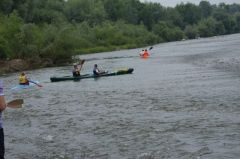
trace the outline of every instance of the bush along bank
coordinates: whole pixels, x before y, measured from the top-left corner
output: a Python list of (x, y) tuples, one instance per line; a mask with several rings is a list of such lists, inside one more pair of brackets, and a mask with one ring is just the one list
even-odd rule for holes
[(43, 67), (48, 67), (55, 66), (51, 60), (49, 59), (43, 59), (36, 61), (37, 60), (33, 60), (27, 59), (29, 60), (18, 59), (15, 59), (11, 60), (0, 60), (0, 75), (4, 75), (3, 74), (15, 72), (27, 70), (40, 68)]

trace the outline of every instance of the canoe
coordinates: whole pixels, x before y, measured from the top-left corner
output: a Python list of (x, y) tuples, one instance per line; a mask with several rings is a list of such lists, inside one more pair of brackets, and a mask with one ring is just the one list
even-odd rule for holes
[(135, 70), (132, 68), (126, 68), (128, 69), (123, 69), (112, 72), (107, 72), (103, 74), (99, 75), (87, 74), (82, 75), (78, 77), (68, 76), (58, 77), (52, 76), (54, 77), (50, 77), (51, 82), (56, 82), (70, 80), (74, 80), (76, 81), (87, 78), (96, 78), (101, 77), (114, 76), (119, 75), (130, 74)]
[[(11, 88), (11, 90), (17, 90), (26, 89), (37, 86), (37, 85), (33, 83), (29, 83), (29, 85), (19, 85), (19, 84)], [(38, 84), (40, 82), (36, 81), (32, 81)]]

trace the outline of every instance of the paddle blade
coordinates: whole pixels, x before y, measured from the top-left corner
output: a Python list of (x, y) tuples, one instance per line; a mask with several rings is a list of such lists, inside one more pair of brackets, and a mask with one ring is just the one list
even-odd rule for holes
[(80, 61), (80, 66), (81, 64), (79, 71), (80, 72), (85, 61), (84, 59)]
[(39, 87), (43, 87), (43, 86), (39, 84), (35, 84)]
[(84, 64), (85, 60), (84, 59), (80, 61), (79, 64), (82, 65)]
[(149, 49), (149, 50), (153, 49), (153, 47), (152, 45)]
[(23, 103), (24, 103), (23, 99), (16, 99), (14, 100), (13, 100), (7, 103), (7, 107), (14, 108), (21, 108)]

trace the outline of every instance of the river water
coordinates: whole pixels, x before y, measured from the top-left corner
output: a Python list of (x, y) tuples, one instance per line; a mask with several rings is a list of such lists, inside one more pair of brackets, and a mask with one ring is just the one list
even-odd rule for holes
[[(200, 0), (139, 0), (142, 2), (154, 2), (159, 3), (164, 6), (167, 7), (174, 7), (178, 4), (184, 3), (185, 4), (190, 2), (191, 3), (195, 4), (196, 5), (200, 5), (198, 4), (202, 1)], [(212, 5), (217, 4), (217, 5), (221, 3), (229, 4), (233, 4), (234, 3), (239, 4), (239, 0), (209, 0), (209, 1)]]
[(40, 70), (27, 71), (28, 76), (41, 82), (42, 88), (35, 87), (20, 91), (13, 91), (9, 90), (17, 83), (17, 73), (11, 74), (1, 77), (5, 84), (5, 94), (8, 101), (17, 98), (23, 98), (25, 102), (24, 107), (20, 109), (7, 108), (4, 113), (4, 119), (6, 154), (6, 159), (144, 159), (230, 159), (237, 159), (240, 155), (240, 55), (239, 49), (240, 34), (233, 35), (161, 44), (157, 45), (150, 51), (151, 57), (147, 59), (138, 58), (139, 49), (125, 50), (113, 52), (80, 56), (86, 60), (81, 73), (88, 73), (92, 71), (93, 66), (96, 62), (102, 69), (113, 70), (120, 68), (131, 67), (135, 69), (133, 74), (119, 76), (105, 77), (97, 79), (86, 79), (76, 82), (71, 81), (51, 83), (49, 77), (53, 75), (63, 76), (71, 73), (71, 66), (39, 69)]

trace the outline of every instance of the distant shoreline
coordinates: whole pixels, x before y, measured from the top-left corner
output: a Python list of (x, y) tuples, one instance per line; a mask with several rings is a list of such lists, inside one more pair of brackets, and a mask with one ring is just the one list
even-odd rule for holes
[[(52, 67), (63, 66), (67, 66), (72, 64), (76, 59), (72, 59), (72, 61), (66, 61), (58, 62), (58, 64), (54, 64), (52, 60), (48, 58), (49, 59), (45, 58), (46, 59), (35, 59), (37, 60), (29, 59), (22, 59), (4, 60), (0, 60), (0, 76), (4, 75), (5, 74), (23, 71), (36, 69)], [(196, 40), (206, 38), (210, 38), (226, 36), (233, 35), (235, 34), (226, 34), (228, 35), (223, 35), (207, 37), (200, 37), (193, 39), (182, 39), (181, 41), (177, 41), (179, 42), (189, 40)], [(90, 54), (96, 54), (96, 52), (88, 52), (88, 53), (77, 55), (75, 56), (78, 56)], [(157, 44), (169, 43), (171, 42), (164, 42), (163, 43), (159, 43)], [(110, 52), (115, 51), (119, 51), (119, 49), (115, 49), (117, 50), (113, 50)], [(139, 49), (143, 48), (139, 46)], [(170, 41), (173, 42), (178, 42), (176, 41)], [(240, 34), (240, 33), (234, 33), (236, 34)], [(101, 53), (103, 52), (99, 52), (97, 53)], [(124, 50), (123, 48), (122, 50)]]
[(55, 66), (50, 59), (43, 59), (36, 61), (35, 61), (28, 59), (14, 59), (12, 60), (0, 60), (0, 75), (6, 74), (9, 73), (17, 72), (22, 71), (35, 69), (49, 67)]
[[(175, 7), (177, 5), (181, 4), (182, 1), (184, 4), (188, 3), (192, 3), (196, 5), (197, 5), (203, 0), (190, 0), (192, 1), (188, 0), (139, 0), (142, 2), (147, 2), (160, 3), (162, 6), (167, 7)], [(230, 5), (236, 3), (236, 4), (240, 4), (239, 0), (219, 0), (221, 1), (217, 0), (211, 0), (210, 2), (211, 4), (215, 4), (217, 5), (221, 3), (230, 4)]]

